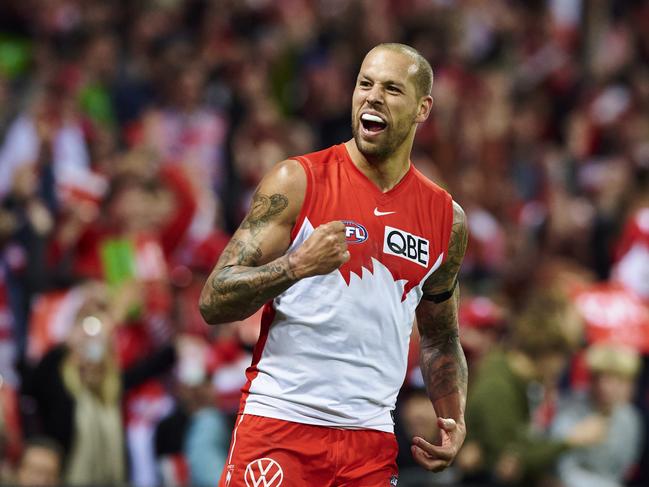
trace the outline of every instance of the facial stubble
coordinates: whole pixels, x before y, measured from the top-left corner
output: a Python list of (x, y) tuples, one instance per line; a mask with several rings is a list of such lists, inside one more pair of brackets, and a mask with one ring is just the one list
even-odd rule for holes
[(360, 131), (361, 121), (357, 118), (352, 124), (352, 133), (358, 150), (367, 158), (369, 162), (376, 161), (382, 161), (386, 159), (394, 153), (408, 137), (410, 130), (410, 125), (402, 127), (389, 125), (384, 129), (383, 138), (373, 144), (365, 140), (361, 136)]

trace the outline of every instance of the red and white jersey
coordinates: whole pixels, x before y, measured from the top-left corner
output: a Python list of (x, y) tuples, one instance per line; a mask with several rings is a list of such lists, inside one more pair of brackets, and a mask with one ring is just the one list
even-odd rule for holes
[(366, 428), (393, 432), (392, 411), (406, 372), (408, 346), (416, 307), (421, 299), (423, 282), (442, 264), (446, 255), (453, 219), (452, 200), (449, 194), (427, 179), (412, 166), (397, 186), (384, 194), (353, 163), (344, 145), (337, 145), (328, 149), (296, 158), (307, 174), (307, 188), (303, 207), (291, 235), (290, 252), (299, 247), (319, 225), (336, 220), (345, 222), (350, 260), (339, 269), (327, 275), (304, 278), (266, 305), (263, 313), (261, 334), (253, 355), (253, 361), (246, 374), (248, 379), (241, 402), (241, 412), (302, 423), (345, 428)]

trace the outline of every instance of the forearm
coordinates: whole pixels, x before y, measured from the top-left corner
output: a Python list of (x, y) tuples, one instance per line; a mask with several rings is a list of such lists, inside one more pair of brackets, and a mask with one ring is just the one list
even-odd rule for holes
[(435, 410), (439, 432), (439, 436), (436, 446), (420, 437), (414, 436), (412, 450), (414, 459), (427, 470), (438, 471), (448, 467), (456, 457), (466, 437), (466, 425), (464, 420), (467, 386), (467, 364), (459, 341), (458, 318), (459, 290), (457, 286), (458, 273), (466, 247), (467, 235), (464, 213), (459, 205), (453, 203), (453, 220), (446, 260), (425, 282), (422, 288), (422, 298), (416, 309), (417, 323), (420, 336), (420, 366), (429, 397)]
[(211, 324), (215, 324), (241, 320), (253, 314), (264, 304), (277, 296), (294, 284), (298, 280), (293, 271), (287, 254), (259, 267), (250, 267), (238, 265), (228, 266), (215, 270), (208, 279), (202, 291), (200, 302), (200, 310), (205, 321)]
[(467, 387), (467, 378), (468, 374), (466, 360), (457, 336), (449, 336), (431, 340), (422, 337), (420, 357), (420, 365), (429, 396), (438, 417), (450, 418), (463, 422), (466, 401)]
[[(456, 291), (453, 296), (447, 302), (421, 309), (418, 318), (421, 333), (420, 350), (420, 365), (422, 373), (430, 399), (438, 416), (463, 421), (466, 400), (468, 372), (466, 360), (459, 339), (457, 321), (457, 306), (460, 293)], [(427, 326), (427, 321), (434, 323)]]

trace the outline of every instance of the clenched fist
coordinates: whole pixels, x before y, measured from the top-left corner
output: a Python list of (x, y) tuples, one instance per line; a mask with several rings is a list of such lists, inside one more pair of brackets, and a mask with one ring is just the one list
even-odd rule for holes
[(326, 275), (337, 269), (343, 264), (349, 260), (350, 256), (345, 237), (345, 225), (340, 221), (332, 221), (316, 228), (312, 234), (298, 249), (289, 255), (289, 261), (292, 271), (298, 279), (319, 275)]

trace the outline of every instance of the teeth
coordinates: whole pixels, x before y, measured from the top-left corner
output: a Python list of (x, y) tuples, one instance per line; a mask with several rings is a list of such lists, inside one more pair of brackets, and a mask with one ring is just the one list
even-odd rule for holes
[(366, 113), (361, 116), (362, 121), (363, 120), (370, 121), (381, 123), (386, 123), (381, 118), (375, 115)]

